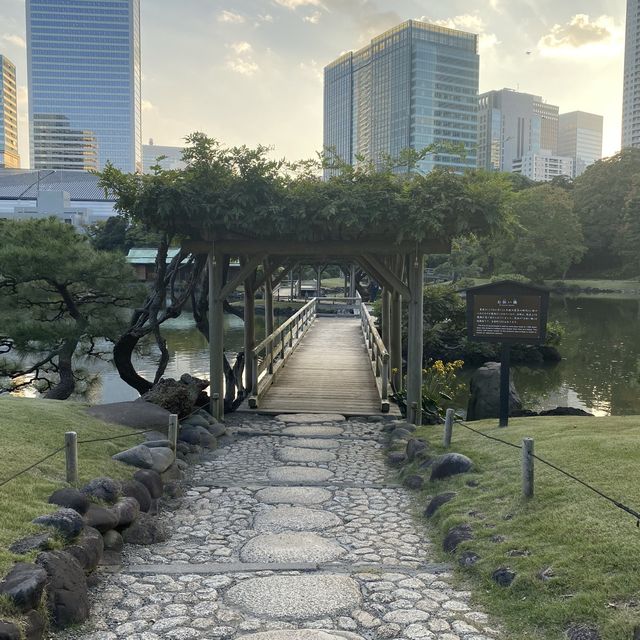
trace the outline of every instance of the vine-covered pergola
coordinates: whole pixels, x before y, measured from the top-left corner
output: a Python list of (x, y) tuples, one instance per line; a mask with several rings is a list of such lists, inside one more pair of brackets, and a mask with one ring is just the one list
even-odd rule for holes
[[(441, 240), (397, 243), (384, 239), (372, 229), (355, 241), (338, 241), (334, 240), (302, 241), (284, 237), (279, 239), (248, 239), (226, 234), (213, 235), (200, 241), (187, 243), (189, 250), (195, 253), (207, 253), (209, 277), (209, 323), (211, 411), (216, 418), (223, 419), (224, 373), (223, 327), (224, 301), (239, 285), (244, 287), (244, 340), (246, 393), (252, 392), (253, 362), (248, 356), (255, 348), (255, 295), (260, 286), (264, 288), (266, 334), (273, 332), (273, 288), (297, 266), (303, 264), (323, 264), (356, 265), (381, 285), (381, 314), (382, 338), (390, 357), (393, 384), (396, 390), (402, 390), (406, 379), (407, 420), (420, 425), (422, 417), (421, 390), (422, 386), (424, 258), (427, 253), (445, 253), (450, 249)], [(240, 257), (241, 269), (224, 283), (222, 266), (229, 257)], [(402, 331), (402, 303), (408, 307), (408, 337), (406, 366), (403, 366)]]

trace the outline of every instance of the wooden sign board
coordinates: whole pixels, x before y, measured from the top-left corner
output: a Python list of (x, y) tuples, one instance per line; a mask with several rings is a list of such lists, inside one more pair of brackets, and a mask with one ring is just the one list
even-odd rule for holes
[(531, 344), (541, 344), (545, 342), (549, 300), (549, 291), (543, 288), (508, 280), (466, 289), (467, 311), (467, 335), (470, 340), (478, 342), (489, 342)]

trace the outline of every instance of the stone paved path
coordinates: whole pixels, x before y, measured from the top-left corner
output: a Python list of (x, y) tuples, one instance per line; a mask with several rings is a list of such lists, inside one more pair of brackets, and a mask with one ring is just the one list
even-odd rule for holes
[(185, 497), (170, 502), (163, 514), (173, 533), (169, 542), (148, 547), (126, 547), (122, 572), (105, 575), (92, 594), (92, 621), (61, 637), (88, 640), (230, 639), (263, 640), (496, 640), (500, 634), (490, 627), (486, 615), (470, 607), (469, 594), (452, 588), (446, 566), (434, 564), (432, 546), (410, 516), (414, 509), (409, 492), (390, 481), (383, 460), (379, 423), (343, 419), (340, 415), (309, 419), (287, 417), (287, 422), (259, 417), (229, 417), (229, 426), (239, 434), (236, 442), (214, 453), (190, 471), (190, 487)]

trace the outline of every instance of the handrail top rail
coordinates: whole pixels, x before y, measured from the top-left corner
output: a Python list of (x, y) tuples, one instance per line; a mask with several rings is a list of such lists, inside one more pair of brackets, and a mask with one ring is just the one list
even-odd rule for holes
[(389, 360), (389, 354), (376, 327), (371, 314), (367, 308), (365, 304), (362, 304), (363, 311), (363, 316), (366, 320), (372, 333), (374, 341), (376, 342), (380, 356), (384, 360)]
[(266, 346), (284, 331), (296, 320), (315, 304), (317, 300), (316, 298), (312, 298), (293, 315), (289, 318), (261, 342), (254, 347), (253, 352), (255, 354)]

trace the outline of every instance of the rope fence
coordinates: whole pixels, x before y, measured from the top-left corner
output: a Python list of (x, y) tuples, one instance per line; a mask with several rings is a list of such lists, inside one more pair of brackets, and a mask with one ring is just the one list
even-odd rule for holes
[(640, 512), (610, 496), (587, 482), (549, 461), (534, 453), (534, 438), (524, 438), (521, 444), (516, 444), (485, 433), (470, 426), (456, 416), (454, 409), (447, 409), (446, 413), (443, 445), (446, 449), (450, 447), (453, 434), (453, 425), (455, 424), (486, 439), (514, 448), (522, 452), (522, 487), (523, 495), (527, 498), (533, 497), (534, 491), (534, 460), (550, 468), (564, 476), (578, 483), (636, 519), (636, 525), (640, 529)]
[[(121, 439), (134, 437), (158, 431), (158, 427), (136, 431), (120, 435), (79, 440), (76, 432), (65, 432), (65, 445), (56, 449), (32, 464), (0, 482), (0, 488), (35, 468), (63, 451), (65, 452), (66, 479), (67, 483), (74, 485), (78, 483), (78, 445), (82, 445), (101, 442), (109, 442)], [(168, 437), (170, 447), (175, 453), (179, 434), (179, 423), (177, 414), (169, 414)], [(197, 408), (182, 419), (183, 421), (199, 412), (201, 408)]]

